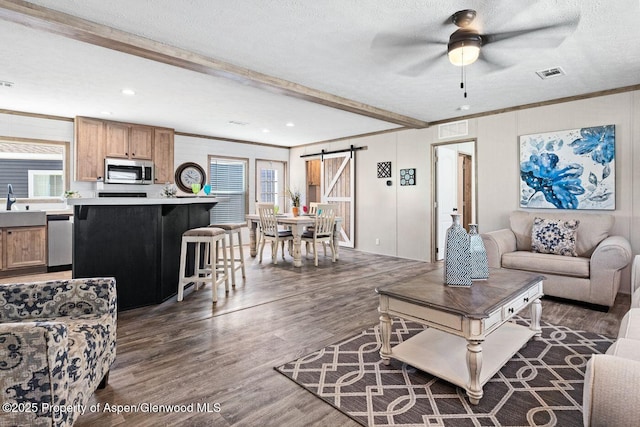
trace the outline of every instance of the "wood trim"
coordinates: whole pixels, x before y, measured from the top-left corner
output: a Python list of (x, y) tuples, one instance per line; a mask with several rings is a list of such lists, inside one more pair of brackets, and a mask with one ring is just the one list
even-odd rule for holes
[(484, 112), (463, 116), (429, 122), (429, 127), (452, 122), (455, 121), (465, 120), (487, 116), (494, 115), (516, 111), (533, 108), (569, 102), (604, 96), (627, 92), (640, 90), (640, 84), (618, 88), (605, 90), (578, 95), (527, 104)]
[[(30, 138), (4, 136), (0, 135), (0, 141), (13, 142), (18, 142), (35, 144), (58, 145), (63, 146), (64, 150), (64, 157), (65, 191), (69, 190), (71, 181), (70, 175), (71, 165), (71, 146), (69, 141), (49, 140)], [(40, 201), (36, 199), (30, 199), (26, 198), (24, 199), (34, 203)], [(50, 199), (44, 199), (50, 201)]]
[(405, 130), (409, 129), (406, 127), (399, 127), (401, 128), (396, 128), (373, 132), (338, 138), (326, 140), (294, 146), (287, 148), (295, 148), (308, 147), (316, 145), (342, 141), (358, 138), (368, 137), (383, 134), (396, 132)]
[(412, 128), (423, 128), (428, 126), (427, 122), (414, 118), (405, 116), (289, 81), (215, 59), (133, 34), (20, 0), (0, 0), (0, 18), (36, 29), (64, 36), (69, 38), (189, 70), (213, 76), (229, 79), (241, 84), (300, 99), (384, 121), (394, 123)]
[(288, 146), (284, 146), (273, 144), (263, 143), (254, 141), (229, 138), (212, 136), (191, 133), (181, 132), (176, 131), (175, 135), (198, 138), (216, 140), (227, 142), (246, 144), (285, 149), (287, 150), (292, 148)]
[(42, 114), (26, 112), (4, 109), (0, 109), (0, 114), (17, 115), (21, 116), (37, 118), (54, 120), (74, 122), (74, 118), (70, 117), (57, 116), (53, 115)]

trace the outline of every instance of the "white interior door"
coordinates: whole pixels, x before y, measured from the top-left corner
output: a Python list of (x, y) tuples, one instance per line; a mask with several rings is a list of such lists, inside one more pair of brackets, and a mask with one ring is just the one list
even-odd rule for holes
[(286, 201), (285, 182), (286, 184), (285, 167), (285, 162), (280, 161), (260, 160), (256, 160), (256, 202), (274, 203), (280, 207), (281, 212), (284, 212), (287, 206)]
[(436, 259), (440, 260), (444, 259), (444, 251), (446, 231), (452, 224), (451, 213), (457, 204), (458, 173), (457, 170), (458, 154), (455, 147), (443, 146), (436, 147), (436, 178), (437, 184), (436, 188), (437, 196), (436, 208), (437, 234)]
[(352, 152), (336, 153), (323, 156), (321, 171), (321, 191), (323, 203), (333, 203), (338, 205), (338, 214), (342, 219), (340, 245), (353, 248), (355, 240), (354, 220), (355, 216), (355, 159)]

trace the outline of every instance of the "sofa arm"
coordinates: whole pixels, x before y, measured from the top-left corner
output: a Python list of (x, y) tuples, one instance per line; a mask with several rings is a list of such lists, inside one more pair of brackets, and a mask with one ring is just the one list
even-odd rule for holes
[(640, 255), (636, 255), (633, 260), (631, 278), (631, 308), (640, 308)]
[(620, 357), (605, 355), (593, 355), (587, 365), (583, 394), (583, 418), (584, 426), (611, 426), (622, 427), (627, 426), (632, 427), (637, 426), (640, 418), (640, 362)]
[(68, 414), (60, 411), (51, 411), (51, 405), (68, 404), (68, 330), (65, 324), (57, 322), (21, 322), (19, 323), (0, 323), (0, 368), (3, 372), (0, 376), (0, 404), (14, 405), (9, 412), (4, 406), (0, 414), (0, 425), (40, 425), (43, 420), (50, 420), (47, 424), (57, 426), (66, 425)]
[(516, 251), (516, 238), (514, 233), (508, 229), (502, 229), (486, 233), (482, 233), (481, 236), (486, 250), (489, 268), (501, 268), (502, 254)]
[(91, 314), (102, 315), (108, 313), (116, 320), (117, 312), (117, 305), (116, 284), (114, 278), (84, 278), (78, 279), (26, 283), (4, 284), (0, 285), (0, 321), (23, 320), (36, 320), (42, 318), (51, 318), (67, 316), (77, 316)]
[(602, 241), (596, 248), (591, 257), (590, 262), (590, 280), (592, 284), (590, 287), (590, 300), (594, 303), (608, 306), (612, 306), (614, 302), (619, 289), (622, 270), (629, 265), (632, 255), (630, 244), (624, 237), (618, 236), (610, 236)]

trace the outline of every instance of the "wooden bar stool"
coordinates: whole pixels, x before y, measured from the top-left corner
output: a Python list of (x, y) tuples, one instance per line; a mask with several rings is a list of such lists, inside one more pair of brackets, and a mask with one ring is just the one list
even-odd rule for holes
[[(232, 286), (236, 287), (236, 270), (241, 269), (243, 281), (246, 279), (244, 257), (242, 245), (242, 229), (247, 227), (247, 223), (221, 223), (217, 224), (212, 224), (208, 227), (219, 228), (224, 230), (229, 239), (228, 245), (229, 253), (228, 259), (230, 262), (230, 268), (229, 273), (232, 279)], [(233, 238), (234, 234), (237, 235), (237, 245), (239, 249), (239, 255), (237, 258), (235, 252), (234, 240)], [(225, 257), (227, 256), (226, 250), (224, 251)]]
[[(211, 283), (213, 295), (213, 302), (217, 303), (217, 286), (224, 281), (225, 283), (225, 291), (229, 292), (228, 268), (226, 255), (223, 255), (223, 269), (218, 269), (217, 258), (217, 243), (221, 241), (223, 254), (226, 254), (225, 230), (220, 228), (206, 227), (201, 227), (188, 230), (182, 234), (182, 238), (180, 268), (180, 277), (178, 287), (178, 295), (177, 300), (182, 302), (185, 285), (191, 282), (194, 282), (196, 290), (199, 289), (199, 283)], [(192, 276), (186, 277), (187, 248), (189, 243), (195, 243), (194, 272)], [(202, 266), (200, 262), (200, 248), (203, 243), (205, 247), (204, 260)]]

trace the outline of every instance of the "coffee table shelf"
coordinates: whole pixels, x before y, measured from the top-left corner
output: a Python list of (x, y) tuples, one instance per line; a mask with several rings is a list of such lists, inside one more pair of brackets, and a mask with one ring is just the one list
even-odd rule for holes
[[(433, 328), (429, 328), (406, 341), (392, 348), (391, 357), (466, 389), (470, 381), (466, 358), (467, 354), (467, 340), (462, 337), (443, 332)], [(527, 327), (508, 322), (487, 336), (483, 344), (482, 359), (482, 365), (479, 380), (482, 386), (497, 373), (515, 353), (521, 349), (537, 333)]]

